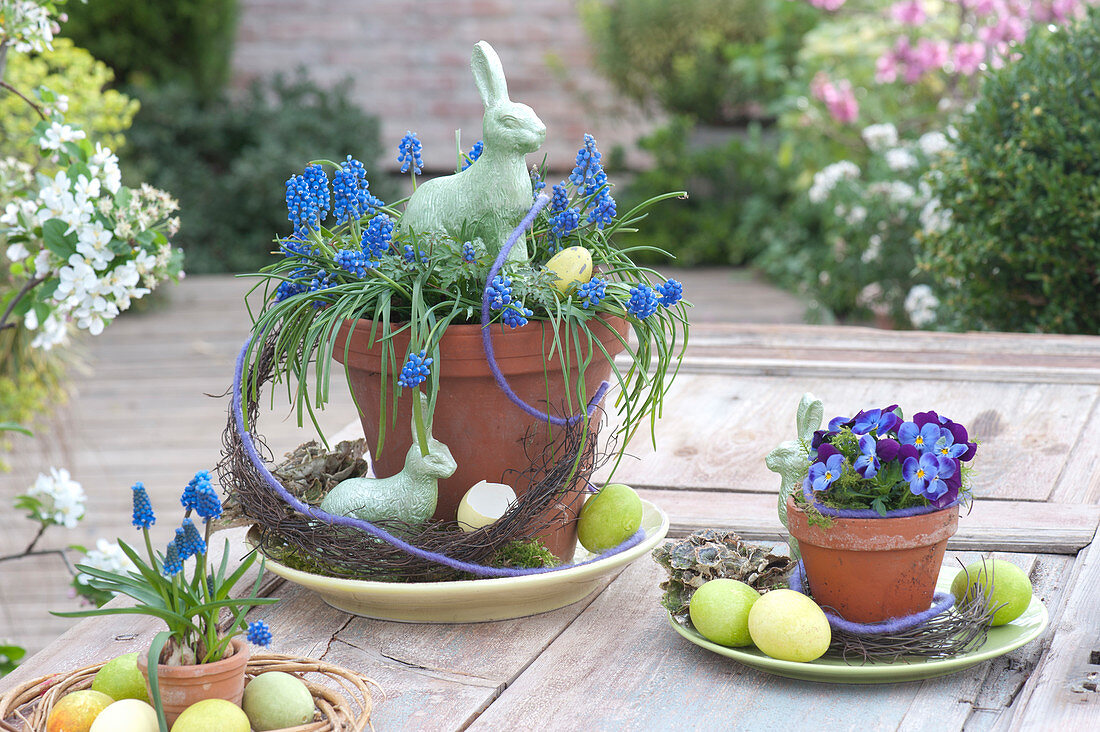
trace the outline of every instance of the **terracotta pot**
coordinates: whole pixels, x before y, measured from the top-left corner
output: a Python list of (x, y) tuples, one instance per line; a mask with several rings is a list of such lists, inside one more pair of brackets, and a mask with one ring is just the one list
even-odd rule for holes
[[(545, 447), (559, 439), (560, 430), (537, 420), (509, 401), (492, 376), (485, 357), (480, 324), (449, 326), (441, 341), (438, 368), (440, 389), (434, 414), (433, 436), (448, 446), (459, 467), (452, 477), (439, 481), (439, 498), (434, 520), (455, 521), (459, 501), (480, 480), (516, 485), (506, 471), (528, 469), (531, 456), (541, 455)], [(491, 326), (495, 359), (513, 391), (528, 404), (557, 416), (579, 413), (577, 358), (571, 359), (570, 382), (567, 389), (557, 351), (550, 357), (554, 334), (546, 321), (532, 321), (526, 326), (514, 330)], [(351, 386), (357, 400), (368, 448), (374, 453), (379, 434), (381, 346), (370, 342), (371, 321), (359, 320), (353, 331), (347, 322), (339, 330), (333, 350), (334, 359), (343, 363), (349, 330), (351, 334), (347, 363)], [(399, 473), (412, 440), (409, 390), (400, 390), (395, 424), (388, 415), (383, 451), (372, 456), (374, 473), (383, 477)], [(583, 500), (582, 479), (548, 512), (557, 527), (540, 537), (559, 559), (570, 560), (576, 548), (576, 518)], [(610, 355), (624, 350), (615, 332), (626, 338), (629, 323), (623, 318), (609, 317), (605, 321), (589, 320), (592, 331)], [(610, 375), (611, 365), (597, 347), (583, 378), (589, 398)], [(392, 338), (399, 368), (408, 349), (409, 335), (406, 330)], [(581, 361), (587, 358), (588, 344), (582, 341)], [(387, 415), (392, 409), (392, 390), (388, 398)]]
[[(249, 645), (242, 639), (238, 637), (231, 640), (233, 654), (213, 663), (183, 666), (158, 665), (157, 672), (162, 703), (169, 727), (186, 708), (203, 699), (218, 698), (227, 700), (239, 706), (242, 699), (245, 682), (245, 672), (249, 657)], [(148, 680), (148, 653), (138, 653), (138, 666), (146, 680), (146, 686), (152, 700), (152, 695)]]
[(956, 532), (958, 524), (958, 506), (913, 517), (853, 519), (832, 517), (830, 527), (810, 525), (805, 514), (789, 496), (787, 500), (788, 529), (798, 542), (810, 590), (819, 605), (830, 608), (846, 620), (863, 623), (876, 622), (908, 615), (928, 609), (931, 605), (948, 538)]

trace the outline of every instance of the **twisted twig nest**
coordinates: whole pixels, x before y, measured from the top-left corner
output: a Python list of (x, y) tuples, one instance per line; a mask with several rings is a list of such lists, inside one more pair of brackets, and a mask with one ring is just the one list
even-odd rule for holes
[[(372, 679), (341, 667), (321, 661), (271, 653), (251, 655), (245, 673), (250, 678), (268, 671), (281, 671), (299, 676), (306, 685), (314, 699), (316, 710), (313, 722), (291, 728), (296, 732), (360, 732), (371, 725), (372, 697), (370, 687), (382, 688)], [(28, 681), (12, 689), (0, 698), (0, 728), (28, 732), (45, 729), (47, 719), (54, 705), (68, 693), (89, 688), (97, 671), (104, 666), (104, 662), (88, 666), (66, 674), (52, 674)]]
[[(299, 514), (269, 488), (260, 472), (247, 456), (231, 412), (223, 438), (223, 456), (217, 468), (220, 480), (238, 514), (257, 527), (262, 551), (267, 555), (309, 572), (351, 579), (399, 581), (443, 581), (473, 578), (432, 560), (416, 556), (356, 529), (327, 523)], [(532, 464), (508, 478), (520, 496), (499, 521), (469, 533), (460, 530), (456, 522), (429, 522), (416, 526), (396, 521), (376, 522), (377, 526), (423, 550), (465, 562), (483, 565), (497, 564), (500, 551), (513, 542), (529, 540), (564, 520), (561, 511), (584, 489), (591, 474), (607, 457), (596, 454), (595, 418), (587, 431), (582, 423), (560, 428), (560, 438), (541, 455), (529, 456)], [(275, 366), (275, 333), (265, 341), (258, 365), (246, 365), (242, 380), (242, 400), (250, 427), (257, 425), (261, 387), (271, 379)], [(284, 481), (284, 486), (310, 505), (318, 505), (323, 494), (315, 483)], [(355, 446), (344, 443), (336, 447), (337, 460), (356, 460)], [(250, 437), (261, 451), (271, 454), (254, 433)], [(330, 457), (303, 447), (307, 453), (320, 460)]]

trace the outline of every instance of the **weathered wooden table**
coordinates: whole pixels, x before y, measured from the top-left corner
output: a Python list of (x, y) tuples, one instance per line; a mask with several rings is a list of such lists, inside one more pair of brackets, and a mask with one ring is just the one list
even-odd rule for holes
[[(387, 695), (375, 697), (375, 729), (861, 729), (985, 729), (1100, 730), (1100, 549), (1095, 541), (1100, 513), (1100, 338), (1010, 335), (946, 335), (829, 327), (711, 326), (693, 332), (689, 356), (668, 396), (668, 410), (657, 428), (657, 451), (640, 435), (617, 476), (671, 514), (674, 536), (704, 527), (730, 527), (750, 539), (775, 542), (783, 539), (775, 510), (778, 477), (765, 470), (763, 455), (793, 434), (793, 411), (802, 392), (811, 391), (824, 400), (827, 414), (898, 402), (907, 415), (932, 407), (965, 424), (980, 439), (973, 511), (963, 517), (947, 557), (968, 561), (985, 551), (1024, 566), (1051, 615), (1051, 625), (1039, 639), (1012, 653), (948, 677), (896, 684), (864, 686), (801, 682), (763, 674), (694, 646), (673, 632), (658, 601), (663, 570), (644, 557), (610, 580), (602, 591), (577, 604), (548, 614), (510, 621), (469, 625), (408, 625), (348, 616), (327, 606), (306, 590), (271, 576), (262, 591), (283, 601), (257, 611), (272, 625), (275, 652), (316, 657), (360, 671), (377, 680)], [(28, 678), (77, 667), (143, 647), (157, 624), (125, 618), (95, 618), (79, 624), (0, 682), (0, 693)]]

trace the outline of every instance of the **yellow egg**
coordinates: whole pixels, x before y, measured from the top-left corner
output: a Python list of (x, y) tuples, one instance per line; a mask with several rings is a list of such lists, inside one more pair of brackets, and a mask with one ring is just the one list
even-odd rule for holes
[(457, 510), (457, 520), (464, 531), (471, 532), (498, 520), (516, 500), (516, 495), (512, 488), (506, 484), (492, 483), (482, 480), (473, 486), (462, 499)]
[(152, 706), (141, 700), (131, 698), (114, 702), (99, 713), (90, 727), (89, 732), (160, 732), (156, 712)]
[(565, 249), (553, 256), (546, 264), (546, 269), (554, 275), (556, 279), (552, 284), (561, 294), (565, 295), (580, 285), (589, 282), (592, 277), (593, 263), (591, 253), (582, 246), (574, 246)]

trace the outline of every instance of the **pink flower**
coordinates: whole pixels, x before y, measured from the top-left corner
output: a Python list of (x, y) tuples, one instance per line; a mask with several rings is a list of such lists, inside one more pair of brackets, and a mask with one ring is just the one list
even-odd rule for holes
[(876, 60), (876, 69), (875, 80), (879, 83), (892, 83), (897, 79), (898, 69), (898, 58), (893, 51), (888, 51)]
[(978, 41), (970, 43), (961, 43), (954, 46), (953, 51), (953, 61), (957, 71), (964, 76), (970, 76), (977, 72), (985, 58), (986, 50), (984, 45)]
[(849, 80), (842, 80), (835, 85), (823, 72), (819, 72), (811, 82), (811, 91), (814, 97), (824, 102), (829, 113), (833, 119), (842, 124), (850, 124), (858, 118), (859, 107)]
[(920, 0), (902, 0), (891, 7), (890, 12), (892, 16), (898, 23), (908, 26), (917, 26), (923, 23), (926, 19), (926, 15)]
[(947, 63), (947, 43), (943, 41), (934, 41), (930, 39), (921, 39), (910, 58), (910, 65), (905, 70), (905, 83), (913, 84), (928, 72), (933, 72)]
[(830, 12), (834, 12), (844, 5), (847, 0), (809, 0), (809, 3), (813, 6)]
[(1053, 20), (1057, 23), (1063, 23), (1078, 16), (1081, 8), (1081, 4), (1080, 0), (1054, 0), (1051, 4), (1050, 11)]
[(1010, 43), (1023, 41), (1027, 32), (1027, 25), (1022, 18), (1010, 15), (1004, 15), (997, 18), (995, 24), (991, 26), (985, 26), (979, 29), (978, 34), (981, 41), (987, 45), (995, 45), (1001, 43)]

